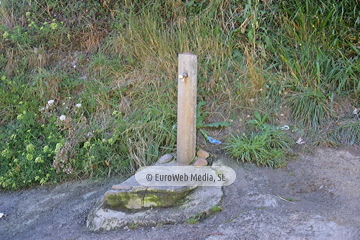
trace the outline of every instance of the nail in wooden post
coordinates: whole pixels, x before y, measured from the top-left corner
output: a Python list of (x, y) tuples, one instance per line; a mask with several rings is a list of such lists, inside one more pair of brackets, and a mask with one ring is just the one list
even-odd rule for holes
[(177, 162), (182, 165), (189, 165), (195, 155), (196, 139), (196, 115), (197, 83), (197, 56), (193, 54), (189, 53), (179, 54), (178, 63), (178, 101), (177, 124)]

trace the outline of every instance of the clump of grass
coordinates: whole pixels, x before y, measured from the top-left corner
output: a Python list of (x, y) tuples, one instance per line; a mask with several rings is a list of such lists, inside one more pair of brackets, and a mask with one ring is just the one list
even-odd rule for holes
[(347, 146), (357, 145), (356, 144), (360, 145), (360, 123), (359, 121), (355, 121), (353, 122), (349, 122), (343, 123), (330, 131), (329, 133), (329, 137), (335, 141)]
[(265, 131), (267, 132), (253, 133), (249, 134), (232, 136), (228, 139), (227, 144), (225, 148), (230, 155), (236, 159), (245, 162), (254, 163), (258, 166), (263, 166), (275, 168), (282, 167), (286, 164), (287, 153), (291, 144), (290, 140), (283, 134), (275, 131)]
[(305, 91), (293, 94), (288, 100), (288, 104), (290, 108), (291, 112), (291, 118), (295, 120), (296, 122), (301, 124), (306, 127), (317, 129), (321, 126), (328, 123), (330, 119), (331, 115), (329, 104), (329, 99), (322, 91), (313, 89), (306, 89)]
[(254, 132), (232, 135), (227, 141), (227, 145), (225, 148), (228, 153), (239, 161), (254, 163), (258, 166), (265, 166), (274, 168), (283, 167), (286, 163), (286, 157), (288, 157), (293, 142), (285, 133), (266, 123), (267, 117), (266, 115), (262, 117), (259, 113), (255, 112), (256, 119), (251, 120), (248, 122), (256, 128)]

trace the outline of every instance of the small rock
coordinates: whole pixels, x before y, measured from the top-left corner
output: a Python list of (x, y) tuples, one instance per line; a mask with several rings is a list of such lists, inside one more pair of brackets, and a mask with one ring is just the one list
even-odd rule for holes
[(171, 161), (174, 157), (173, 154), (167, 154), (163, 155), (163, 156), (159, 158), (157, 162), (160, 163), (167, 163)]
[(205, 159), (206, 159), (211, 155), (209, 153), (205, 151), (200, 149), (201, 150), (197, 151), (197, 157)]
[(205, 160), (207, 159), (202, 158), (198, 158), (193, 165), (196, 166), (200, 167), (205, 166), (209, 165), (207, 164), (209, 163)]
[(112, 188), (114, 190), (130, 190), (134, 187), (130, 186), (129, 186), (118, 184), (120, 185), (113, 185)]

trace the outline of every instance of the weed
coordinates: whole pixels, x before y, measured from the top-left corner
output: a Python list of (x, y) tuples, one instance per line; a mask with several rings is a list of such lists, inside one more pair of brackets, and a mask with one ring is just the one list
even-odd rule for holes
[(265, 131), (270, 129), (273, 128), (272, 126), (266, 123), (268, 120), (269, 115), (267, 114), (266, 114), (262, 116), (260, 114), (258, 111), (255, 111), (254, 114), (255, 119), (252, 119), (247, 122), (252, 125), (256, 128)]
[(196, 218), (190, 218), (184, 221), (187, 223), (192, 224), (197, 224), (198, 223), (198, 219)]
[(223, 208), (217, 205), (215, 205), (210, 209), (211, 213), (215, 213), (219, 212), (223, 210)]

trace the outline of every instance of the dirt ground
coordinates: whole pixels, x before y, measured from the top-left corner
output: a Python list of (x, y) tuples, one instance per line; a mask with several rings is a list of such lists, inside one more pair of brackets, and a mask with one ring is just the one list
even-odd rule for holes
[[(72, 182), (53, 187), (45, 186), (32, 189), (12, 192), (0, 192), (0, 213), (6, 214), (0, 218), (0, 239), (139, 239), (255, 239), (360, 239), (360, 150), (355, 148), (347, 149), (334, 149), (320, 148), (309, 154), (300, 154), (296, 159), (289, 162), (286, 168), (274, 170), (267, 168), (260, 168), (250, 164), (238, 164), (231, 160), (227, 160), (237, 174), (237, 179), (231, 186), (223, 187), (224, 195), (221, 205), (223, 210), (199, 221), (197, 224), (182, 223), (171, 225), (160, 224), (156, 226), (128, 228), (105, 232), (89, 232), (85, 225), (87, 215), (97, 200), (114, 184), (120, 183), (121, 179), (107, 179), (95, 182), (91, 181)], [(217, 157), (225, 158), (224, 154)]]

